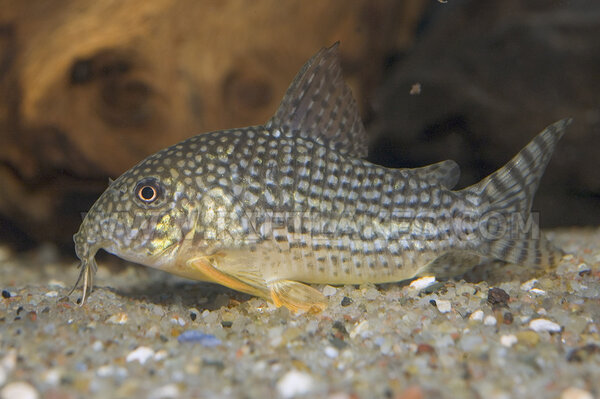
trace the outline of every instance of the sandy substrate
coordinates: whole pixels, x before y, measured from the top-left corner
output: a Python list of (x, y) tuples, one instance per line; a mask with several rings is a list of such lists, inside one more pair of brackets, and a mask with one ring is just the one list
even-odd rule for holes
[(99, 267), (94, 291), (85, 307), (75, 305), (81, 291), (64, 298), (77, 276), (76, 263), (58, 259), (49, 246), (18, 257), (5, 248), (0, 249), (0, 398), (71, 398), (86, 397), (171, 398), (181, 397), (224, 398), (308, 397), (313, 398), (524, 398), (529, 397), (587, 399), (600, 396), (600, 229), (562, 229), (547, 234), (568, 253), (554, 270), (546, 271), (496, 263), (479, 268), (461, 280), (438, 283), (424, 289), (404, 284), (352, 287), (319, 286), (329, 298), (330, 307), (322, 313), (294, 315), (260, 300), (213, 285), (185, 281), (140, 266)]

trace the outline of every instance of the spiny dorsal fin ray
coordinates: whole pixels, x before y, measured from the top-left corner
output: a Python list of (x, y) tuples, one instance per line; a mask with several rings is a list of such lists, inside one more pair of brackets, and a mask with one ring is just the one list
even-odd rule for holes
[(285, 134), (298, 135), (327, 145), (336, 151), (353, 157), (364, 158), (367, 154), (366, 132), (350, 89), (343, 81), (338, 52), (339, 42), (328, 48), (323, 48), (304, 65), (288, 89), (276, 113), (266, 125), (267, 129), (278, 128)]
[(460, 177), (460, 166), (454, 161), (450, 160), (446, 160), (422, 167), (410, 169), (413, 173), (416, 173), (419, 177), (432, 183), (441, 183), (446, 189), (451, 189), (455, 187)]

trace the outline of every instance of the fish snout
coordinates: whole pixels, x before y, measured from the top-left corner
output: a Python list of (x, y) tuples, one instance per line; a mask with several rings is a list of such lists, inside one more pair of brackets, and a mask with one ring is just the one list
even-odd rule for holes
[(86, 252), (88, 252), (87, 248), (89, 248), (87, 241), (81, 231), (79, 231), (79, 232), (73, 235), (73, 239), (75, 247), (76, 256), (81, 260), (83, 260), (86, 255)]

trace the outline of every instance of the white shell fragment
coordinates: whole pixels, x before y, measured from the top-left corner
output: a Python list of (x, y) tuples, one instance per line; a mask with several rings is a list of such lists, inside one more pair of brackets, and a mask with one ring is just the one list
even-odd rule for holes
[(436, 300), (436, 306), (438, 310), (441, 313), (447, 313), (451, 311), (451, 305), (450, 301), (446, 300)]
[(518, 339), (515, 335), (511, 334), (505, 334), (507, 335), (502, 335), (500, 338), (500, 344), (506, 347), (511, 347), (518, 342)]
[(556, 333), (561, 331), (561, 326), (556, 323), (546, 319), (535, 319), (530, 321), (529, 328), (537, 332), (541, 332), (544, 331)]
[(18, 381), (9, 383), (0, 390), (0, 399), (38, 399), (39, 395), (35, 388), (30, 384), (26, 382)]
[(349, 336), (352, 340), (353, 339), (358, 336), (360, 336), (364, 338), (371, 335), (370, 332), (370, 326), (368, 320), (363, 320), (356, 325), (350, 333)]
[(296, 370), (291, 370), (280, 379), (277, 384), (277, 389), (280, 395), (284, 398), (289, 398), (310, 393), (314, 386), (314, 380), (310, 375)]
[(521, 284), (520, 289), (524, 291), (530, 291), (538, 281), (537, 279), (531, 279)]
[(126, 358), (126, 362), (139, 361), (142, 365), (149, 359), (153, 357), (155, 353), (153, 349), (144, 346), (140, 346), (128, 354)]
[(427, 277), (422, 277), (411, 282), (409, 286), (414, 289), (420, 290), (428, 287), (436, 282), (436, 278), (432, 276), (425, 276)]
[(560, 399), (593, 399), (593, 395), (589, 392), (585, 390), (575, 387), (571, 387), (566, 389), (562, 392)]
[(482, 321), (484, 317), (484, 312), (481, 310), (476, 310), (470, 315), (469, 319), (473, 321)]
[(127, 323), (128, 319), (128, 315), (125, 313), (116, 313), (118, 314), (113, 314), (111, 317), (106, 320), (107, 323), (116, 324), (123, 324)]
[(327, 346), (324, 350), (326, 356), (333, 359), (334, 358), (338, 357), (339, 353), (338, 349), (335, 348), (331, 346)]
[(322, 292), (324, 296), (329, 297), (335, 295), (336, 291), (337, 293), (337, 288), (334, 287), (329, 285), (327, 285), (323, 288), (323, 290)]

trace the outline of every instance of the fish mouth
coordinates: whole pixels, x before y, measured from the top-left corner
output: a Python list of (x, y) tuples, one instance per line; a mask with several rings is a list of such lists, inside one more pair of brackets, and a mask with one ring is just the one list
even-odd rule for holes
[[(79, 306), (83, 306), (89, 298), (93, 288), (93, 280), (98, 267), (95, 258), (95, 256), (99, 249), (111, 247), (109, 242), (97, 243), (91, 246), (87, 243), (79, 240), (80, 238), (77, 234), (74, 236), (75, 242), (75, 247), (76, 253), (80, 261), (78, 268), (80, 269), (78, 277), (74, 285), (67, 295), (70, 296), (79, 286), (82, 282), (82, 297), (77, 300)], [(150, 257), (146, 256), (143, 260), (133, 256), (128, 256), (121, 253), (118, 256), (128, 261), (161, 269), (163, 265), (158, 260), (166, 258), (165, 254), (173, 254), (179, 247), (180, 242), (175, 242), (162, 250), (158, 253)], [(107, 249), (109, 253), (113, 252)]]

